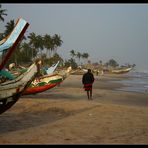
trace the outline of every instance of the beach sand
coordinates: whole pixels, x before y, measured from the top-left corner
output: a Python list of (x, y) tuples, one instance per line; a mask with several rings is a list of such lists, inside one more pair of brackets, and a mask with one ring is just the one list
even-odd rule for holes
[(115, 83), (110, 80), (128, 79), (129, 78), (123, 75), (116, 76), (112, 75), (99, 76), (95, 76), (95, 81), (93, 87), (93, 101), (87, 99), (86, 93), (83, 88), (81, 81), (82, 75), (71, 75), (66, 79), (65, 79), (61, 85), (39, 94), (33, 95), (24, 96), (19, 99), (16, 104), (4, 113), (0, 115), (0, 144), (148, 144), (148, 94), (132, 92), (127, 92), (116, 90), (118, 88), (122, 87), (123, 85), (119, 83)]

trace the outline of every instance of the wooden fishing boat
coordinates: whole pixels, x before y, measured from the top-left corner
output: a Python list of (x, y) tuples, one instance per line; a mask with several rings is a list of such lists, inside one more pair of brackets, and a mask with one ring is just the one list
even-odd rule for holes
[(40, 93), (47, 90), (52, 88), (61, 83), (63, 79), (62, 78), (62, 77), (57, 75), (53, 75), (51, 76), (42, 78), (36, 79), (32, 82), (28, 88), (23, 92), (23, 95), (28, 95), (33, 94)]
[(132, 67), (125, 67), (123, 68), (115, 69), (111, 70), (111, 73), (116, 74), (122, 74), (127, 73), (132, 70)]
[[(54, 87), (59, 83), (45, 83), (42, 85), (32, 87), (28, 87), (23, 93), (23, 95), (28, 95), (40, 93), (47, 90), (53, 88)], [(41, 84), (41, 83), (40, 82), (40, 84)]]
[[(11, 106), (15, 104), (20, 97), (22, 93), (30, 84), (36, 75), (38, 71), (39, 62), (36, 62), (29, 67), (27, 71), (16, 78), (12, 79), (14, 80), (8, 80), (5, 82), (1, 81), (0, 86), (0, 114), (4, 112), (10, 108)], [(5, 54), (2, 59), (0, 65), (0, 69), (2, 75), (0, 76), (4, 77), (6, 73), (8, 77), (8, 79), (10, 75), (3, 69), (10, 57), (16, 48), (19, 42), (22, 38), (25, 32), (29, 25), (29, 23), (24, 20), (25, 19), (19, 18), (17, 21), (13, 30), (9, 35), (0, 42), (0, 53), (5, 52)]]
[(34, 80), (30, 85), (23, 93), (23, 95), (28, 95), (33, 94), (40, 93), (47, 90), (52, 88), (56, 86), (62, 82), (63, 80), (62, 76), (56, 75), (58, 74), (52, 74), (54, 75), (44, 76)]
[(59, 71), (58, 74), (63, 77), (63, 80), (67, 78), (71, 73), (72, 71), (72, 67), (70, 66), (65, 70)]
[(53, 74), (45, 75), (35, 79), (30, 85), (23, 93), (23, 95), (28, 95), (40, 93), (47, 90), (52, 88), (56, 86), (65, 80), (66, 77), (70, 74), (71, 68), (70, 66), (65, 72), (65, 73), (63, 72), (62, 74), (64, 75), (57, 74)]
[(20, 76), (13, 80), (10, 80), (0, 84), (0, 114), (4, 112), (9, 109), (12, 105), (16, 103), (16, 102), (20, 97), (24, 90), (30, 85), (32, 81), (35, 77), (37, 73), (38, 68), (37, 67), (37, 63), (36, 65), (35, 63), (31, 65), (26, 72), (20, 75)]

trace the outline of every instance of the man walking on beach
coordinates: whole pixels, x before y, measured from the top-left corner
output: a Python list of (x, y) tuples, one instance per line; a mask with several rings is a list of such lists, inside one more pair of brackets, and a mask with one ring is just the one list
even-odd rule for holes
[(88, 69), (88, 72), (85, 73), (82, 78), (82, 82), (84, 86), (85, 91), (87, 91), (87, 95), (88, 99), (91, 99), (92, 101), (92, 87), (94, 80), (94, 76), (91, 72), (91, 69)]

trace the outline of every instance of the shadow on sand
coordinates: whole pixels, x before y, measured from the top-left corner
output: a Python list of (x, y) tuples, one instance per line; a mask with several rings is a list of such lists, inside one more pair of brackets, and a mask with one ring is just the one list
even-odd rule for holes
[(79, 113), (87, 111), (95, 107), (97, 107), (101, 105), (96, 105), (94, 106), (76, 110), (66, 111), (63, 108), (51, 107), (44, 111), (34, 111), (30, 113), (29, 111), (24, 111), (18, 114), (13, 113), (11, 112), (7, 112), (1, 115), (0, 120), (0, 135), (4, 133), (15, 131), (22, 130), (33, 127), (42, 125), (43, 124), (56, 122), (56, 121), (67, 117), (72, 116)]

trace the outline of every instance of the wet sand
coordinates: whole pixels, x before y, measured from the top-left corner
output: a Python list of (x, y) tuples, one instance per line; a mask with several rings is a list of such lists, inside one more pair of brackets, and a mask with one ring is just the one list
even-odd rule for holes
[(95, 82), (93, 86), (93, 100), (91, 101), (87, 100), (86, 92), (84, 90), (81, 81), (81, 75), (70, 75), (61, 85), (49, 90), (39, 94), (34, 95), (22, 96), (14, 106), (4, 113), (0, 115), (0, 144), (148, 144), (148, 94), (145, 94), (133, 92), (127, 92), (116, 90), (118, 88), (122, 87), (123, 85), (119, 83), (112, 82), (112, 80), (127, 79), (129, 77), (122, 75), (118, 76), (110, 75), (95, 77)]

